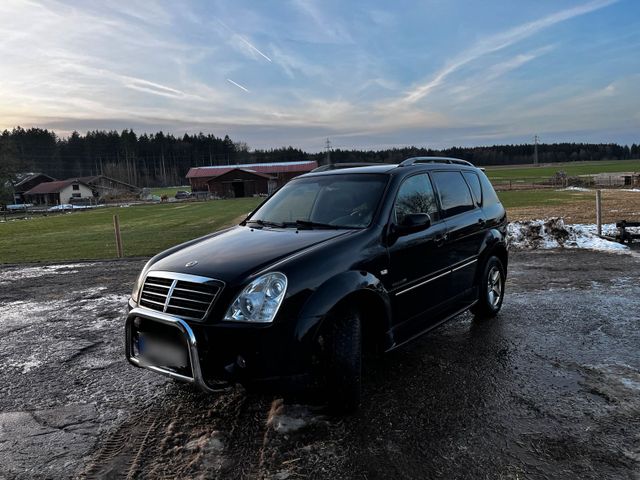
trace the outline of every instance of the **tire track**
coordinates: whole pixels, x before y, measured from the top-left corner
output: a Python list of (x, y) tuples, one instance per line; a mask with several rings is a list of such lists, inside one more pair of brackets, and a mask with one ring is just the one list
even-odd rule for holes
[(130, 477), (131, 470), (143, 447), (147, 438), (156, 425), (155, 418), (147, 413), (143, 413), (133, 416), (111, 433), (103, 445), (98, 451), (83, 473), (78, 477), (84, 480)]

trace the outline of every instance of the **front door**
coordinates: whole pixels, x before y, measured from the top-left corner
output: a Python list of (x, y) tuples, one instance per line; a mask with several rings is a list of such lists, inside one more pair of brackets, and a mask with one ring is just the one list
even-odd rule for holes
[(431, 226), (425, 230), (394, 238), (388, 248), (390, 262), (388, 287), (394, 303), (394, 333), (396, 344), (409, 339), (439, 320), (438, 312), (443, 310), (446, 303), (449, 279), (448, 256), (446, 249), (447, 226), (440, 216), (434, 192), (428, 174), (424, 173), (408, 177), (399, 188), (391, 220), (396, 225), (402, 224), (403, 217), (410, 213), (428, 213), (432, 219)]

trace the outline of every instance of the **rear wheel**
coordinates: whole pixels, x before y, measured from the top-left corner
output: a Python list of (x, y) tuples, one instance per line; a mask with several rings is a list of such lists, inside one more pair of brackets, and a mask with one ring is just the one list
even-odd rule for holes
[(504, 299), (505, 283), (505, 272), (501, 261), (496, 256), (490, 256), (485, 264), (479, 282), (479, 293), (478, 302), (471, 308), (471, 312), (476, 316), (482, 318), (490, 318), (496, 315), (500, 310)]
[(337, 413), (347, 413), (355, 411), (360, 404), (362, 359), (362, 334), (360, 313), (355, 308), (348, 308), (337, 311), (332, 317), (327, 340), (326, 391), (328, 404), (331, 409)]

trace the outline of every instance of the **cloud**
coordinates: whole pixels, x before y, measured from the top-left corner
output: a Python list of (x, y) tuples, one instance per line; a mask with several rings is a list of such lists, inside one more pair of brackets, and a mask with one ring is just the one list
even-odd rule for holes
[(413, 104), (430, 94), (434, 89), (442, 84), (450, 75), (466, 65), (484, 56), (506, 48), (531, 36), (546, 28), (571, 19), (603, 8), (617, 2), (619, 0), (594, 0), (586, 4), (563, 10), (534, 21), (523, 24), (503, 32), (485, 38), (455, 57), (427, 82), (417, 86), (402, 99), (403, 103)]
[(459, 83), (451, 85), (445, 90), (448, 95), (449, 100), (449, 104), (460, 103), (466, 103), (484, 93), (490, 88), (500, 79), (511, 72), (516, 70), (530, 62), (556, 49), (558, 45), (549, 45), (524, 53), (519, 53), (501, 62), (482, 68), (480, 73), (466, 78)]
[(324, 41), (332, 43), (345, 43), (352, 44), (354, 41), (348, 29), (337, 15), (330, 18), (329, 19), (318, 6), (314, 0), (291, 0), (291, 4), (305, 17), (311, 20), (316, 27), (313, 31), (316, 41)]

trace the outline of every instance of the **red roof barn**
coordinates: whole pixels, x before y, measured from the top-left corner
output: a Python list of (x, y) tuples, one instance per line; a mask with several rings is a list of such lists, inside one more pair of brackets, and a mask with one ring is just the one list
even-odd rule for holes
[(294, 162), (276, 162), (220, 166), (194, 167), (190, 169), (186, 176), (190, 183), (192, 192), (207, 191), (219, 197), (238, 197), (251, 196), (255, 194), (269, 194), (296, 176), (309, 172), (318, 166), (316, 161), (298, 161)]

